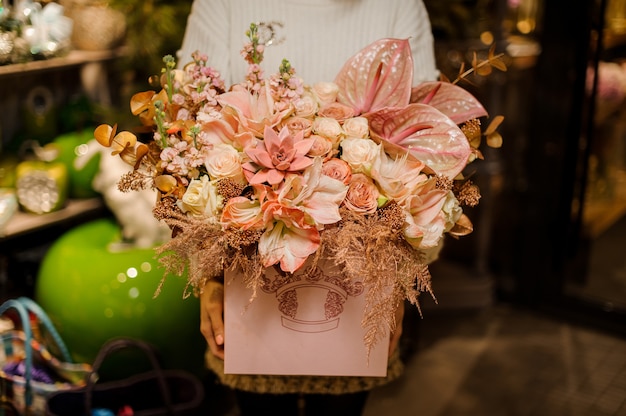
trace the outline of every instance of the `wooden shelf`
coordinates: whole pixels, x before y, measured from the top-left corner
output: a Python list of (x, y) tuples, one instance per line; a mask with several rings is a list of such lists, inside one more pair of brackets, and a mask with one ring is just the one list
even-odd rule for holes
[(104, 207), (103, 201), (99, 198), (91, 198), (79, 200), (70, 200), (64, 208), (54, 212), (43, 214), (35, 214), (22, 212), (18, 212), (10, 219), (5, 228), (5, 233), (0, 238), (0, 243), (4, 240), (8, 240), (19, 235), (34, 231), (72, 218), (82, 214), (86, 214), (100, 210)]
[(22, 75), (28, 72), (46, 71), (51, 70), (75, 66), (79, 66), (90, 63), (101, 62), (114, 59), (124, 55), (124, 48), (119, 48), (114, 50), (98, 51), (88, 51), (72, 50), (68, 55), (61, 57), (57, 57), (44, 60), (39, 60), (23, 63), (19, 63), (0, 66), (0, 77), (15, 75)]

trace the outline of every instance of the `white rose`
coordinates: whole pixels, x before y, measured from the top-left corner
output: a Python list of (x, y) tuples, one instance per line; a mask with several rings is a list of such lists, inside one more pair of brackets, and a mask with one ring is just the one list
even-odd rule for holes
[(337, 144), (344, 134), (343, 130), (340, 124), (336, 119), (328, 117), (317, 117), (313, 122), (312, 129), (313, 133), (314, 133), (327, 138), (333, 142), (333, 144)]
[(373, 163), (376, 158), (379, 151), (378, 145), (374, 142), (372, 140), (359, 138), (346, 138), (341, 143), (342, 152), (340, 157), (349, 164), (354, 172), (366, 173), (369, 174)]
[(446, 197), (446, 199), (442, 208), (442, 212), (445, 218), (445, 232), (449, 231), (460, 218), (463, 212), (462, 208), (460, 207), (459, 202), (451, 190)]
[(329, 104), (335, 101), (337, 97), (339, 90), (338, 85), (333, 82), (319, 82), (313, 85), (313, 91), (320, 105), (321, 106)]
[(184, 212), (189, 213), (193, 216), (198, 217), (206, 217), (213, 223), (217, 222), (223, 203), (223, 197), (217, 191), (216, 181), (209, 181), (209, 177), (205, 175), (199, 179), (195, 179), (191, 181), (182, 199), (177, 201), (179, 208)]
[(369, 125), (368, 120), (364, 117), (354, 117), (345, 120), (343, 124), (343, 129), (347, 137), (362, 138), (364, 139), (369, 137)]
[(211, 150), (209, 150), (205, 159), (205, 166), (210, 176), (213, 180), (229, 178), (239, 183), (244, 183), (244, 176), (241, 164), (241, 158), (239, 153), (233, 146), (226, 144), (215, 144)]

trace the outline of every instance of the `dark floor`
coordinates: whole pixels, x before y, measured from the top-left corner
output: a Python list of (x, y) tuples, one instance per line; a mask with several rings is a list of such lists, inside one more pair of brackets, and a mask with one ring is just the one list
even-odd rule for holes
[(584, 327), (579, 327), (507, 305), (496, 305), (480, 311), (465, 313), (460, 311), (429, 315), (420, 322), (418, 349), (406, 362), (406, 372), (403, 378), (371, 394), (365, 415), (474, 416), (611, 416), (626, 415), (626, 339)]

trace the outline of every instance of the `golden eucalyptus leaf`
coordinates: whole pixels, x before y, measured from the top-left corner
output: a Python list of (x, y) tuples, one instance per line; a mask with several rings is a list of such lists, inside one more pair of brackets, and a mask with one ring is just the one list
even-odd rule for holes
[(97, 142), (101, 145), (105, 147), (110, 147), (113, 141), (117, 128), (117, 124), (112, 127), (112, 126), (105, 124), (100, 124), (94, 131), (94, 137)]
[(503, 72), (505, 72), (507, 71), (507, 67), (505, 63), (503, 62), (501, 58), (497, 57), (499, 58), (494, 58), (494, 59), (490, 61), (491, 66)]
[(495, 43), (491, 45), (488, 55), (488, 59), (491, 66), (501, 71), (505, 72), (508, 70), (507, 69), (506, 65), (502, 59), (502, 57), (505, 55), (501, 54), (496, 55), (495, 52), (496, 45)]
[(466, 214), (462, 214), (458, 221), (455, 224), (449, 232), (452, 235), (458, 237), (468, 235), (473, 232), (473, 225), (469, 218)]
[(155, 178), (155, 184), (158, 190), (166, 194), (168, 194), (176, 188), (177, 184), (176, 180), (173, 176), (169, 175), (160, 175)]
[(488, 146), (494, 148), (500, 148), (502, 145), (503, 141), (502, 137), (499, 132), (494, 132), (488, 135), (487, 136), (486, 141)]
[(136, 160), (134, 165), (134, 169), (138, 169), (139, 166), (142, 159), (148, 154), (150, 150), (149, 146), (145, 145), (146, 144), (140, 143), (135, 150), (135, 152)]
[(144, 92), (140, 92), (135, 94), (131, 97), (130, 104), (131, 113), (136, 116), (145, 111), (149, 109), (152, 105), (152, 99), (156, 93), (153, 91), (146, 91)]
[(110, 146), (113, 149), (111, 154), (115, 155), (119, 154), (123, 152), (127, 153), (129, 149), (134, 152), (134, 147), (137, 141), (137, 139), (134, 134), (127, 131), (122, 131), (114, 136)]
[(486, 136), (491, 134), (497, 130), (497, 129), (503, 121), (504, 120), (504, 116), (500, 115), (494, 117), (488, 126), (484, 133)]
[(476, 73), (481, 76), (486, 76), (490, 75), (493, 71), (492, 66), (488, 64), (476, 68)]

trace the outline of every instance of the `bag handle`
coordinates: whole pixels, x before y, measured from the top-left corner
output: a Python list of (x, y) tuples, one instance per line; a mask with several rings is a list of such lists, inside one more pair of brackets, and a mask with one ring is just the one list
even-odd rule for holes
[(29, 311), (35, 315), (52, 338), (58, 348), (63, 360), (69, 363), (73, 363), (73, 360), (69, 351), (69, 350), (47, 314), (46, 313), (41, 306), (31, 299), (27, 297), (19, 297), (17, 300)]
[(22, 303), (15, 299), (9, 299), (0, 306), (0, 315), (3, 315), (7, 311), (12, 308), (17, 311), (22, 324), (23, 331), (26, 339), (24, 347), (25, 353), (25, 361), (24, 359), (25, 369), (24, 375), (25, 383), (25, 405), (28, 409), (32, 404), (33, 399), (31, 383), (32, 375), (32, 347), (31, 343), (32, 339), (32, 332), (28, 312)]
[(119, 350), (125, 349), (130, 347), (142, 350), (150, 360), (152, 368), (156, 374), (160, 392), (169, 415), (174, 415), (170, 392), (168, 388), (165, 376), (157, 358), (153, 347), (149, 344), (139, 339), (123, 338), (118, 338), (109, 341), (100, 349), (92, 365), (92, 370), (87, 379), (87, 383), (85, 387), (85, 409), (88, 415), (92, 409), (92, 396), (93, 390), (97, 381), (97, 373), (105, 359), (113, 353)]

